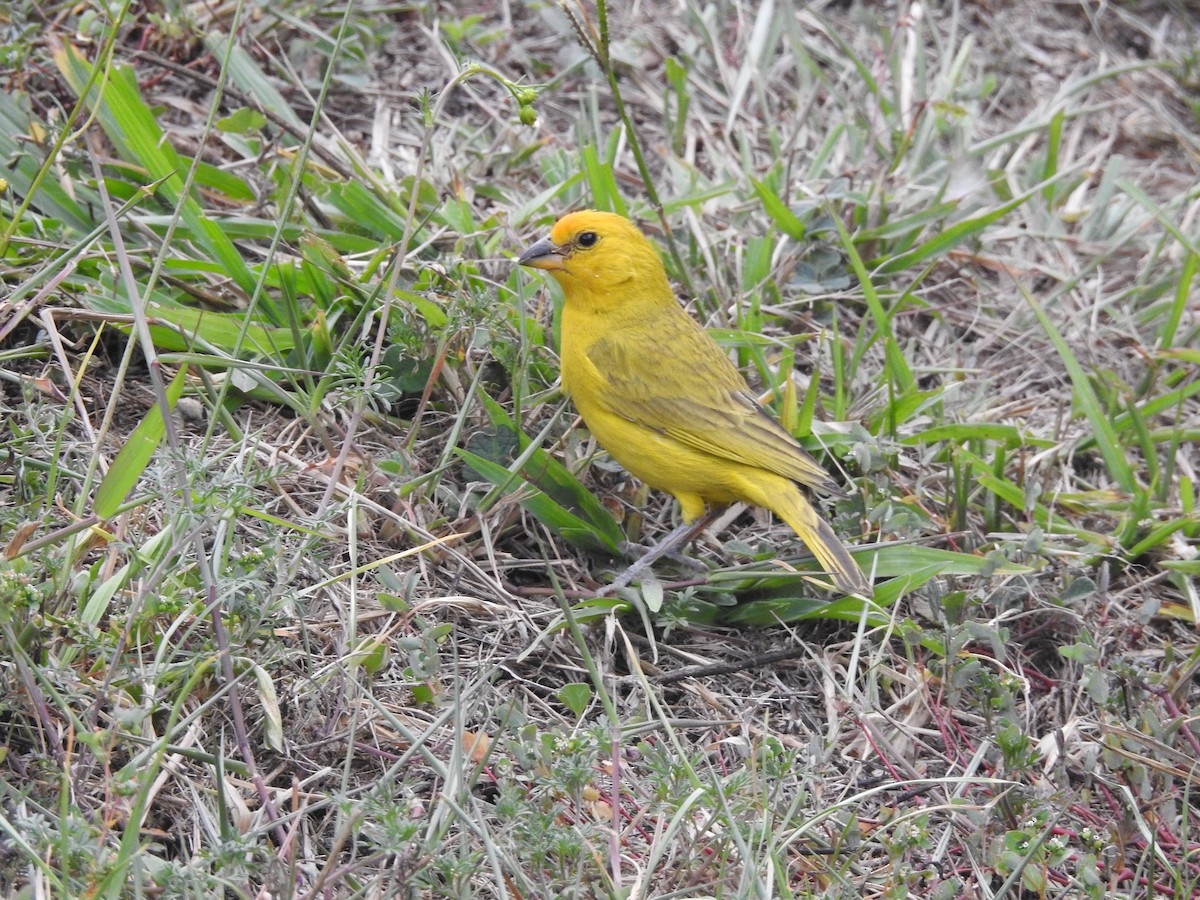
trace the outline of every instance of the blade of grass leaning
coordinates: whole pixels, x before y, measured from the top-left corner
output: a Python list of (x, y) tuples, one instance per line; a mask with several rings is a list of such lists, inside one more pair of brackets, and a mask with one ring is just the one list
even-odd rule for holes
[[(1146, 479), (1152, 491), (1160, 488), (1160, 464), (1156, 444), (1147, 423), (1132, 398), (1128, 398), (1126, 407), (1132, 432), (1135, 437), (1142, 456), (1146, 471)], [(1117, 431), (1114, 425), (1114, 431), (1123, 436), (1123, 432)]]
[(744, 587), (736, 587), (730, 576), (739, 574), (735, 571), (712, 573), (706, 585), (698, 590), (719, 585), (723, 592), (735, 591), (741, 600), (734, 610), (720, 617), (725, 623), (764, 626), (815, 618), (857, 621), (865, 614), (869, 625), (876, 626), (886, 624), (890, 617), (884, 611), (906, 594), (941, 576), (1011, 577), (1032, 572), (1030, 567), (1011, 562), (997, 554), (980, 556), (907, 544), (895, 544), (870, 548), (870, 563), (856, 553), (862, 567), (876, 575), (893, 575), (890, 580), (876, 585), (870, 600), (852, 596), (836, 596), (832, 600), (813, 597), (809, 582), (813, 573), (800, 572), (770, 575)]
[[(45, 177), (42, 171), (48, 162), (40, 164), (35, 156), (27, 152), (23, 143), (16, 138), (22, 135), (49, 135), (49, 129), (37, 116), (23, 108), (14, 96), (0, 90), (0, 159), (5, 160), (4, 175), (13, 191), (41, 215), (58, 220), (80, 235), (87, 234), (93, 225), (93, 217), (86, 212), (86, 204), (98, 205), (98, 195), (83, 181), (72, 185), (73, 196), (57, 181)], [(15, 230), (16, 226), (11, 219), (4, 231)]]
[(684, 153), (686, 142), (687, 117), (690, 100), (687, 85), (687, 68), (671, 55), (664, 59), (666, 78), (674, 93), (675, 105), (673, 112), (669, 119), (670, 125), (668, 132), (671, 136), (671, 146), (674, 153), (680, 156)]
[[(930, 569), (936, 574), (967, 576), (986, 574), (1014, 575), (1032, 572), (1030, 567), (988, 555), (980, 555), (903, 543), (892, 543), (849, 548), (863, 570), (879, 577), (904, 578), (915, 572)], [(766, 589), (787, 588), (806, 580), (818, 570), (782, 572), (775, 568), (736, 567), (709, 572), (705, 588), (718, 588), (725, 591), (747, 592)]]
[(894, 385), (896, 394), (903, 396), (915, 387), (916, 381), (895, 339), (890, 317), (874, 287), (871, 277), (850, 235), (840, 217), (831, 213), (831, 219), (837, 228), (842, 249), (846, 253), (864, 296), (867, 306), (884, 346), (886, 362), (886, 377), (890, 385)]
[(1031, 500), (1023, 488), (996, 475), (992, 464), (970, 452), (960, 448), (957, 458), (970, 464), (976, 484), (994, 494), (1013, 509), (1019, 511), (1022, 519), (1029, 517), (1046, 533), (1069, 535), (1100, 547), (1110, 548), (1114, 545), (1111, 536), (1074, 526), (1065, 518), (1054, 512), (1043, 503)]
[(586, 180), (586, 172), (580, 168), (561, 179), (551, 181), (551, 185), (532, 197), (527, 201), (514, 207), (508, 217), (514, 226), (520, 226), (532, 219), (543, 217), (553, 221), (554, 216), (546, 214), (552, 207), (552, 201), (565, 193), (569, 197), (573, 189)]
[[(194, 197), (182, 195), (183, 177), (190, 163), (177, 154), (141, 96), (133, 70), (127, 66), (113, 65), (103, 94), (93, 87), (87, 97), (106, 133), (123, 158), (144, 167), (151, 181), (161, 181), (160, 190), (171, 205), (179, 205), (188, 234), (222, 264), (226, 273), (248, 294), (254, 293), (255, 280), (237, 248), (216, 222), (207, 217)], [(71, 45), (63, 45), (54, 55), (63, 76), (78, 94), (86, 90), (93, 66)]]
[(829, 342), (833, 382), (832, 406), (828, 407), (835, 420), (841, 421), (846, 418), (848, 407), (848, 390), (851, 379), (847, 370), (852, 366), (847, 361), (847, 354), (840, 331), (838, 310), (836, 304), (833, 308), (830, 332), (833, 336)]
[[(268, 360), (278, 361), (295, 346), (293, 335), (286, 329), (253, 324), (245, 325), (243, 316), (239, 314), (214, 312), (181, 305), (173, 298), (156, 288), (148, 299), (147, 311), (152, 318), (152, 324), (165, 324), (175, 326), (174, 330), (155, 331), (155, 343), (165, 349), (182, 351), (196, 348), (198, 344), (232, 353), (238, 348), (240, 331), (244, 328), (247, 334), (241, 342), (242, 355), (253, 354)], [(115, 289), (110, 273), (103, 273), (99, 279), (76, 277), (68, 279), (69, 283), (79, 288), (88, 308), (96, 312), (126, 316), (131, 313), (130, 303)]]
[(1138, 491), (1137, 481), (1132, 467), (1124, 452), (1116, 432), (1083, 368), (1053, 322), (1041, 306), (1024, 286), (1014, 280), (1016, 285), (1031, 308), (1067, 370), (1078, 401), (1091, 426), (1098, 449), (1106, 464), (1109, 474), (1120, 488), (1132, 496)]
[(899, 426), (942, 404), (949, 388), (937, 388), (927, 391), (916, 390), (915, 387), (904, 393), (893, 393), (885, 407), (867, 417), (867, 428), (873, 433), (886, 431), (899, 439)]
[[(203, 39), (216, 60), (226, 60), (228, 77), (231, 83), (255, 100), (260, 107), (292, 126), (297, 132), (302, 133), (307, 129), (307, 125), (294, 111), (292, 106), (263, 72), (249, 52), (237, 42), (230, 48), (230, 38), (224, 34), (208, 32)], [(298, 144), (299, 140), (293, 139), (291, 144)]]
[[(1200, 377), (1177, 389), (1163, 394), (1138, 406), (1138, 414), (1145, 419), (1151, 419), (1172, 408), (1181, 409), (1186, 402), (1200, 393)], [(1178, 349), (1158, 355), (1168, 359), (1179, 359), (1200, 370), (1200, 351), (1186, 351)], [(1112, 418), (1114, 427), (1119, 433), (1129, 429), (1131, 422), (1129, 413), (1119, 413)], [(1085, 447), (1089, 445), (1085, 442), (1079, 445)]]
[(517, 502), (526, 509), (553, 532), (568, 542), (589, 551), (620, 555), (618, 544), (611, 537), (557, 503), (532, 481), (530, 476), (523, 467), (515, 471), (462, 448), (455, 448), (455, 454), (472, 468), (477, 474), (498, 487), (506, 494), (513, 493), (513, 484), (529, 488), (529, 493), (515, 495)]
[(1194, 516), (1184, 516), (1161, 523), (1148, 530), (1145, 536), (1136, 543), (1132, 544), (1128, 549), (1129, 558), (1134, 559), (1164, 544), (1169, 537), (1178, 532), (1195, 526), (1197, 521)]
[[(624, 538), (621, 528), (599, 501), (565, 467), (539, 446), (541, 438), (531, 439), (516, 427), (502, 407), (481, 391), (479, 396), (492, 421), (494, 432), (491, 440), (483, 433), (474, 434), (469, 448), (455, 448), (455, 453), (502, 493), (509, 493), (514, 485), (526, 484), (537, 493), (520, 497), (519, 502), (553, 531), (572, 543), (590, 551), (619, 555), (619, 547)], [(520, 454), (512, 460), (514, 451)], [(481, 506), (487, 507), (486, 497)]]
[[(1058, 172), (1047, 182), (1040, 182), (1011, 200), (995, 208), (947, 226), (930, 239), (910, 251), (875, 262), (879, 274), (891, 274), (925, 264), (943, 255), (949, 250), (970, 238), (982, 235), (986, 229), (1043, 191), (1048, 185), (1074, 174), (1080, 165)], [(841, 230), (840, 220), (835, 220)]]
[(853, 596), (830, 595), (837, 599), (821, 599), (812, 596), (812, 588), (807, 577), (789, 585), (765, 590), (753, 599), (744, 599), (734, 608), (718, 618), (726, 624), (766, 627), (809, 619), (823, 619), (856, 622), (865, 617), (869, 626), (878, 627), (886, 624), (891, 617), (884, 611), (902, 596), (918, 588), (943, 573), (938, 564), (910, 571), (905, 575), (876, 586), (873, 598), (869, 600)]
[(804, 239), (807, 233), (807, 228), (794, 214), (788, 206), (766, 182), (751, 177), (750, 181), (756, 195), (772, 220), (791, 238), (796, 241), (800, 241)]
[(1053, 116), (1047, 128), (1046, 143), (1046, 154), (1042, 174), (1043, 184), (1042, 195), (1045, 205), (1049, 208), (1053, 207), (1055, 199), (1055, 177), (1059, 160), (1063, 127), (1067, 110), (1060, 108)]
[(208, 163), (198, 162), (196, 166), (195, 183), (199, 188), (222, 194), (221, 199), (227, 203), (253, 204), (257, 198), (257, 194), (246, 181), (230, 172)]
[[(157, 402), (130, 435), (125, 445), (119, 452), (97, 489), (93, 506), (94, 512), (103, 520), (113, 516), (141, 476), (161, 442), (165, 432), (165, 424), (163, 411)], [(186, 384), (187, 367), (183, 366), (167, 388), (167, 398), (172, 412)]]
[(1178, 329), (1192, 296), (1191, 287), (1200, 266), (1200, 253), (1188, 252), (1184, 261), (1176, 287), (1171, 312), (1164, 323), (1159, 334), (1158, 347), (1163, 350), (1169, 349), (1173, 346)]
[(913, 245), (928, 225), (943, 222), (952, 215), (959, 205), (958, 201), (948, 201), (930, 205), (903, 216), (874, 227), (864, 228), (855, 233), (859, 244), (877, 241), (885, 242), (897, 252), (906, 252), (912, 249)]
[[(270, 241), (278, 232), (287, 242), (298, 243), (308, 234), (314, 234), (326, 241), (340, 252), (348, 254), (366, 254), (379, 249), (380, 240), (370, 234), (355, 234), (340, 228), (318, 228), (301, 224), (290, 224), (242, 215), (222, 216), (221, 223), (222, 232), (231, 240), (257, 240)], [(138, 222), (160, 234), (165, 232), (173, 217), (166, 215), (142, 215)], [(215, 262), (204, 263), (213, 271), (223, 271)]]
[[(620, 528), (604, 506), (595, 497), (566, 467), (543, 449), (537, 447), (528, 458), (527, 466), (535, 476), (538, 486), (565, 508), (574, 510), (612, 539), (618, 542), (624, 538)], [(518, 428), (502, 406), (485, 393), (480, 392), (481, 403), (494, 426), (510, 429), (516, 433), (522, 454), (526, 453), (533, 441)]]
[(1200, 265), (1200, 250), (1195, 241), (1182, 232), (1179, 228), (1148, 195), (1134, 184), (1122, 178), (1117, 178), (1116, 185), (1150, 212), (1159, 224), (1175, 238), (1185, 250), (1185, 256), (1176, 288), (1170, 314), (1164, 322), (1159, 335), (1158, 349), (1166, 350), (1173, 346), (1179, 326), (1191, 301), (1191, 286)]
[[(97, 627), (109, 613), (112, 600), (118, 593), (127, 589), (134, 578), (144, 574), (146, 570), (162, 563), (164, 557), (173, 552), (177, 535), (173, 520), (143, 543), (135, 547), (127, 562), (111, 575), (93, 586), (77, 614), (77, 619), (83, 626), (91, 628)], [(84, 652), (83, 648), (73, 647), (64, 651), (63, 661), (69, 663)], [(75, 547), (83, 546), (82, 542), (76, 542)]]
[(1163, 210), (1160, 206), (1135, 184), (1124, 179), (1117, 179), (1118, 187), (1145, 208), (1165, 230), (1173, 236), (1190, 256), (1200, 254), (1200, 249), (1195, 240), (1183, 232), (1180, 228)]
[(580, 154), (586, 180), (592, 196), (592, 201), (596, 208), (617, 212), (623, 210), (625, 205), (614, 177), (612, 167), (599, 159), (594, 145), (588, 144), (581, 147)]
[(984, 423), (951, 423), (935, 426), (906, 436), (900, 439), (900, 443), (913, 446), (944, 442), (961, 443), (971, 440), (982, 440), (1005, 444), (1010, 448), (1025, 446), (1046, 449), (1054, 446), (1056, 442), (1048, 439), (1041, 439), (1023, 431), (1017, 426), (994, 423)]
[(378, 196), (370, 192), (360, 183), (351, 181), (342, 183), (325, 183), (323, 196), (333, 207), (342, 212), (355, 230), (365, 231), (379, 241), (398, 242), (405, 235), (405, 214), (392, 208)]

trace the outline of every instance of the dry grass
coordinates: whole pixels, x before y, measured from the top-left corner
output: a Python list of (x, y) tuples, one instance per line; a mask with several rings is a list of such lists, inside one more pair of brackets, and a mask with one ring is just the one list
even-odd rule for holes
[[(5, 895), (314, 897), (1195, 896), (1200, 879), (1194, 793), (1195, 728), (1200, 357), (1197, 18), (1184, 4), (954, 4), (905, 8), (776, 3), (640, 3), (607, 10), (623, 121), (607, 76), (598, 10), (572, 3), (261, 8), (239, 24), (238, 55), (225, 57), (235, 6), (137, 8), (114, 29), (88, 7), (0, 12), (20, 38), (3, 62), (8, 166), (0, 295), (0, 535), (5, 740), (0, 751), (0, 879)], [(805, 426), (852, 493), (827, 512), (880, 578), (874, 604), (829, 600), (785, 527), (752, 511), (733, 510), (691, 552), (704, 568), (664, 562), (641, 589), (595, 597), (621, 563), (583, 549), (604, 540), (608, 513), (633, 540), (670, 528), (674, 504), (643, 492), (594, 446), (556, 390), (555, 295), (511, 260), (563, 210), (588, 204), (629, 212), (658, 235), (681, 293), (786, 419)], [(90, 71), (56, 46), (95, 61), (110, 34), (115, 49), (94, 114), (68, 119)], [(149, 413), (184, 364), (183, 398), (165, 427)]]

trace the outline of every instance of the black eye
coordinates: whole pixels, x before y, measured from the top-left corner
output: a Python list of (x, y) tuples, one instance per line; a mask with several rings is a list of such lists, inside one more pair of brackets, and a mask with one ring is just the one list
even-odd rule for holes
[(593, 247), (599, 241), (599, 236), (594, 231), (587, 231), (580, 233), (577, 239), (578, 246), (585, 249)]

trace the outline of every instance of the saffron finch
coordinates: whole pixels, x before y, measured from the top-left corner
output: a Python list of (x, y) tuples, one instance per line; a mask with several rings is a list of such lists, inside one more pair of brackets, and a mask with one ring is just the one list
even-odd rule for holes
[(870, 583), (832, 529), (796, 485), (829, 493), (841, 493), (829, 474), (755, 400), (743, 376), (711, 337), (678, 303), (655, 246), (629, 220), (611, 213), (587, 210), (567, 214), (519, 257), (518, 264), (547, 271), (560, 285), (566, 298), (561, 323), (561, 372), (563, 385), (594, 437), (625, 469), (652, 487), (670, 493), (678, 500), (684, 525), (701, 521), (708, 505), (719, 507), (739, 500), (772, 510), (800, 536), (831, 576), (838, 590), (870, 594)]

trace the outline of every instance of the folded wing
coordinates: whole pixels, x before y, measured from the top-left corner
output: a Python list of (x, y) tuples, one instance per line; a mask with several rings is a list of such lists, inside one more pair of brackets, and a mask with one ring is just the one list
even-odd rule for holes
[[(589, 348), (587, 356), (609, 385), (602, 398), (613, 413), (713, 456), (773, 472), (814, 489), (833, 494), (842, 493), (826, 471), (752, 397), (748, 386), (734, 365), (697, 323), (676, 306), (673, 314), (663, 315), (654, 328), (626, 331), (619, 341), (602, 337)], [(645, 334), (648, 339), (630, 340), (631, 334)]]

